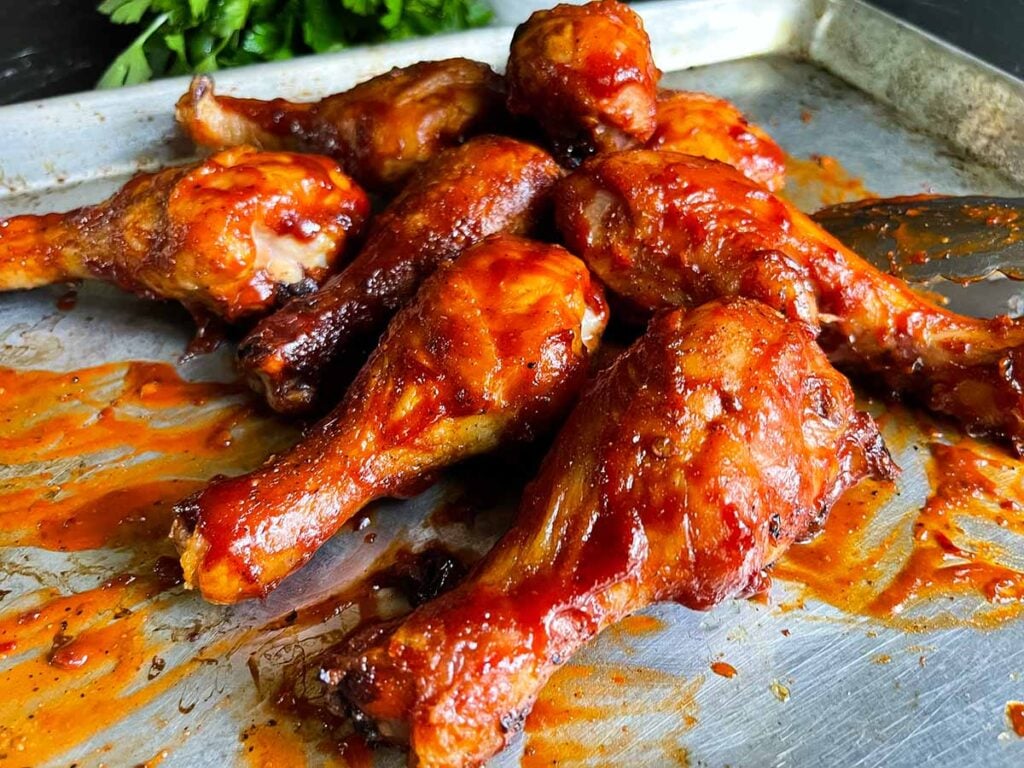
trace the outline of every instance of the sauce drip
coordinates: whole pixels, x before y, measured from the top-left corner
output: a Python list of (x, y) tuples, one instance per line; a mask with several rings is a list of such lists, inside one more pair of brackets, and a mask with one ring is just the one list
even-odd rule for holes
[(730, 679), (736, 676), (737, 672), (736, 668), (724, 661), (716, 661), (711, 664), (711, 669), (715, 674), (725, 678)]
[(1006, 715), (1013, 731), (1017, 736), (1024, 737), (1024, 702), (1011, 701), (1006, 704)]
[(927, 469), (930, 494), (922, 509), (900, 509), (893, 485), (867, 480), (846, 494), (833, 508), (820, 535), (809, 543), (794, 546), (776, 566), (776, 576), (801, 585), (804, 593), (853, 614), (870, 617), (912, 632), (948, 626), (990, 628), (1024, 613), (1024, 558), (1018, 537), (1024, 535), (1024, 465), (999, 450), (963, 437), (952, 443), (930, 442)]
[[(588, 766), (597, 762), (626, 765), (689, 765), (688, 755), (681, 741), (683, 735), (697, 724), (699, 711), (696, 695), (704, 681), (703, 677), (687, 680), (656, 669), (632, 666), (576, 663), (561, 667), (542, 690), (525, 724), (526, 744), (522, 760), (522, 768), (540, 768), (544, 766)], [(622, 721), (622, 727), (612, 736), (597, 744), (592, 736), (595, 723), (610, 720)], [(635, 686), (640, 686), (644, 696), (637, 696)], [(661, 734), (658, 738), (650, 738), (652, 731)]]

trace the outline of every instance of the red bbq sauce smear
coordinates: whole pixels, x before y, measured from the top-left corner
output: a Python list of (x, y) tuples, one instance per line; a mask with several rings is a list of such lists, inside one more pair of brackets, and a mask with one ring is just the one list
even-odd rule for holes
[[(1024, 465), (1001, 450), (967, 438), (957, 438), (951, 443), (935, 441), (921, 448), (930, 452), (927, 467), (930, 494), (920, 510), (911, 506), (881, 526), (876, 518), (886, 502), (899, 503), (894, 485), (866, 480), (847, 493), (833, 508), (820, 534), (808, 543), (795, 545), (777, 565), (775, 576), (800, 585), (804, 594), (831, 604), (851, 614), (866, 616), (912, 631), (949, 626), (995, 627), (1024, 613), (1024, 573), (1014, 568), (1014, 559), (992, 540), (991, 533), (977, 534), (978, 529), (1024, 535)], [(952, 599), (971, 601), (968, 613), (948, 611), (943, 605)], [(937, 610), (917, 610), (928, 604)]]

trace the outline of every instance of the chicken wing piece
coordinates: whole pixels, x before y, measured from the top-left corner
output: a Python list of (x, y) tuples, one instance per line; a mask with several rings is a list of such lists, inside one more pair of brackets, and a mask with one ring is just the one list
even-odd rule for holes
[(656, 316), (645, 335), (588, 387), (523, 498), (519, 519), (463, 584), (396, 624), (355, 637), (321, 673), (332, 688), (333, 705), (373, 724), (383, 737), (410, 744), (412, 764), (425, 768), (478, 766), (504, 746), (521, 725), (549, 675), (605, 627), (655, 601), (672, 600), (698, 610), (761, 587), (767, 567), (796, 539), (811, 533), (841, 493), (867, 475), (889, 477), (895, 471), (872, 419), (856, 410), (850, 384), (830, 366), (809, 329), (752, 300), (735, 298), (708, 304), (688, 314), (680, 309)]
[(785, 173), (785, 153), (764, 130), (753, 124), (732, 104), (726, 100), (705, 93), (667, 90), (662, 89), (658, 95), (655, 133), (647, 143), (646, 148), (699, 156), (727, 163), (740, 171), (749, 178), (773, 191), (783, 189)]
[(561, 4), (549, 10), (537, 11), (515, 30), (507, 66), (508, 109), (515, 115), (526, 115), (537, 121), (547, 134), (559, 159), (571, 166), (595, 151), (610, 151), (646, 142), (655, 130), (656, 84), (661, 74), (654, 64), (649, 40), (639, 16), (627, 6), (615, 0), (602, 0), (581, 5)]
[(596, 348), (608, 316), (602, 293), (581, 262), (562, 248), (508, 235), (496, 235), (470, 249), (424, 284), (415, 301), (400, 313), (339, 406), (293, 449), (248, 475), (215, 482), (177, 507), (179, 518), (175, 531), (187, 584), (199, 588), (209, 601), (226, 603), (264, 594), (305, 562), (347, 520), (372, 499), (403, 493), (434, 471), (511, 439), (524, 439), (547, 427), (569, 405), (586, 378), (589, 354)]
[(357, 345), (380, 333), (393, 313), (413, 297), (420, 282), (442, 263), (484, 237), (502, 231), (529, 233), (549, 201), (548, 193), (561, 171), (548, 154), (528, 144), (502, 137), (479, 137), (434, 159), (374, 222), (361, 252), (344, 271), (330, 279), (318, 293), (295, 299), (255, 327), (239, 348), (240, 366), (254, 388), (264, 394), (272, 407), (281, 412), (307, 412), (315, 403), (323, 371)]
[(331, 160), (319, 156), (258, 152), (250, 148), (238, 148), (214, 155), (200, 164), (138, 175), (106, 202), (61, 214), (23, 215), (0, 220), (0, 290), (24, 289), (84, 278), (102, 279), (145, 297), (176, 299), (195, 311), (204, 310), (232, 322), (266, 313), (287, 296), (312, 292), (337, 262), (348, 242), (359, 233), (369, 213), (369, 199)]
[(347, 91), (313, 103), (295, 103), (280, 99), (268, 101), (215, 95), (212, 79), (198, 76), (177, 104), (177, 120), (196, 144), (218, 149), (243, 144), (319, 152), (335, 157), (352, 177), (369, 190), (380, 192), (397, 190), (416, 168), (445, 149), (498, 124), (504, 112), (503, 80), (486, 65), (460, 57), (441, 61), (421, 62), (377, 76)]
[(870, 381), (882, 382), (893, 391), (917, 395), (929, 409), (954, 417), (972, 431), (983, 431), (1010, 439), (1019, 453), (1024, 447), (1024, 323), (1001, 317), (989, 320), (961, 316), (934, 305), (897, 278), (879, 272), (796, 209), (724, 164), (679, 154), (639, 150), (593, 159), (556, 190), (556, 217), (567, 246), (582, 257), (607, 286), (642, 309), (695, 305), (718, 296), (739, 294), (757, 298), (809, 324), (825, 326), (821, 340), (842, 368)]

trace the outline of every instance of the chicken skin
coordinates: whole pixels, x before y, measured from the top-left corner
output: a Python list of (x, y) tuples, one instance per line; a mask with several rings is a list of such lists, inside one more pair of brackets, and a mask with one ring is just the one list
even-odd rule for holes
[(645, 335), (598, 377), (581, 398), (524, 497), (517, 522), (461, 585), (398, 622), (352, 637), (320, 674), (332, 688), (333, 706), (375, 726), (383, 737), (410, 745), (410, 764), (426, 768), (478, 766), (502, 748), (520, 727), (549, 675), (607, 626), (656, 601), (672, 600), (697, 610), (760, 589), (768, 566), (794, 541), (811, 533), (843, 491), (868, 475), (888, 477), (895, 471), (871, 417), (857, 411), (848, 381), (831, 367), (809, 329), (750, 299), (734, 298), (707, 304), (689, 313), (679, 309), (656, 316)]
[(496, 232), (529, 233), (549, 201), (548, 193), (561, 172), (546, 152), (510, 138), (479, 137), (444, 153), (429, 164), (374, 221), (361, 252), (345, 270), (329, 280), (318, 293), (295, 299), (256, 326), (239, 347), (239, 365), (254, 388), (264, 394), (273, 409), (294, 414), (314, 407), (324, 371), (336, 360), (351, 352), (353, 347), (379, 335), (394, 312), (411, 299), (424, 278), (468, 246)]
[(627, 6), (615, 0), (601, 0), (583, 5), (559, 5), (549, 10), (537, 11), (514, 31), (506, 73), (509, 112), (533, 118), (546, 132), (559, 159), (570, 166), (596, 151), (611, 151), (647, 142), (655, 129), (658, 70), (654, 65), (648, 36), (638, 15)]
[(212, 602), (228, 603), (265, 594), (302, 564), (359, 509), (374, 499), (402, 493), (421, 484), (425, 476), (466, 457), (488, 451), (504, 441), (527, 438), (550, 425), (569, 405), (586, 379), (589, 355), (596, 347), (608, 316), (603, 297), (582, 262), (561, 248), (509, 235), (496, 235), (470, 249), (427, 281), (413, 302), (400, 313), (338, 407), (291, 450), (248, 475), (217, 481), (178, 505), (175, 532), (186, 581)]
[(335, 157), (352, 177), (372, 192), (396, 191), (417, 167), (447, 148), (462, 143), (466, 138), (496, 126), (504, 112), (503, 80), (485, 64), (459, 58), (440, 61), (421, 62), (377, 76), (347, 91), (313, 103), (293, 103), (280, 98), (269, 101), (215, 95), (212, 79), (198, 76), (177, 104), (177, 120), (195, 143), (217, 149), (243, 144), (318, 152)]
[(741, 172), (750, 179), (773, 191), (783, 189), (785, 173), (785, 154), (769, 135), (756, 125), (751, 124), (735, 106), (726, 100), (700, 92), (661, 90), (658, 96), (655, 133), (646, 144), (647, 148), (699, 156), (727, 163)]
[(961, 316), (934, 305), (897, 278), (879, 272), (795, 208), (722, 163), (680, 154), (639, 150), (595, 158), (560, 185), (556, 192), (556, 219), (567, 246), (582, 257), (608, 287), (640, 309), (650, 311), (673, 306), (693, 306), (716, 297), (737, 294), (759, 299), (793, 317), (823, 330), (821, 341), (841, 368), (898, 392), (916, 395), (930, 409), (955, 418), (973, 432), (986, 432), (1009, 439), (1020, 453), (1024, 447), (1024, 323), (1003, 317), (987, 320)]
[(216, 154), (200, 164), (138, 175), (105, 202), (61, 214), (22, 215), (0, 220), (0, 290), (26, 289), (59, 282), (93, 278), (105, 280), (147, 298), (177, 299), (197, 314), (211, 313), (230, 322), (265, 314), (288, 296), (311, 292), (325, 279), (351, 239), (359, 233), (369, 213), (369, 198), (328, 158), (309, 155), (258, 152), (250, 148), (237, 148)]

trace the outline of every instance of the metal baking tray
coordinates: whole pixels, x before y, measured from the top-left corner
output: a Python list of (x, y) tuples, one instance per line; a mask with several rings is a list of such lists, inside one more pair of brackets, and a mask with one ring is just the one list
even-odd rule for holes
[[(948, 599), (919, 606), (916, 616), (885, 622), (835, 607), (778, 578), (767, 601), (732, 601), (702, 615), (664, 604), (603, 635), (549, 685), (524, 735), (492, 765), (604, 765), (803, 766), (1024, 765), (1024, 739), (1014, 736), (1004, 713), (1008, 701), (1024, 698), (1024, 628), (1011, 604), (998, 607), (1009, 617), (983, 630), (973, 618), (995, 607)], [(44, 664), (49, 643), (5, 649), (0, 658), (0, 765), (172, 766), (365, 764), (352, 743), (331, 746), (316, 718), (289, 716), (271, 701), (284, 676), (316, 663), (314, 655), (355, 623), (362, 603), (350, 588), (396, 540), (419, 546), (436, 537), (462, 552), (483, 552), (508, 522), (511, 504), (490, 503), (475, 516), (427, 517), (463, 492), (457, 474), (410, 501), (375, 505), (361, 530), (341, 533), (302, 571), (264, 601), (219, 609), (178, 588), (155, 597), (135, 596), (129, 620), (78, 597), (65, 602), (85, 614), (68, 632), (116, 626), (117, 661), (80, 672), (58, 672)], [(856, 0), (671, 0), (640, 5), (667, 86), (707, 90), (733, 100), (795, 156), (789, 192), (804, 209), (866, 193), (1024, 194), (1024, 84)], [(187, 81), (174, 79), (112, 92), (90, 93), (0, 109), (0, 215), (64, 209), (99, 200), (139, 169), (187, 159), (191, 149), (176, 133), (171, 110)], [(85, 593), (167, 547), (159, 537), (91, 550), (63, 552), (26, 545), (3, 512), (4, 494), (36, 484), (53, 503), (61, 502), (77, 477), (149, 461), (154, 478), (171, 466), (194, 479), (251, 465), (295, 433), (266, 416), (249, 412), (234, 425), (234, 450), (186, 465), (147, 452), (81, 452), (50, 459), (45, 451), (13, 461), (4, 444), (16, 409), (30, 406), (0, 391), (0, 629), (57, 596)], [(71, 311), (56, 308), (57, 288), (0, 296), (0, 367), (72, 372), (113, 361), (178, 361), (192, 330), (184, 312), (88, 284)], [(440, 38), (417, 40), (218, 73), (218, 91), (262, 97), (311, 98), (341, 90), (393, 66), (459, 53), (501, 67), (512, 28), (497, 27)], [(936, 429), (901, 411), (883, 418), (903, 476), (898, 493), (877, 512), (865, 536), (889, 543), (897, 567), (929, 488), (927, 446)], [(132, 418), (150, 425), (199, 422), (246, 399), (228, 388), (196, 406), (158, 411), (140, 405)], [(992, 315), (1020, 305), (1019, 288), (1003, 280), (964, 292), (950, 289), (954, 308)], [(230, 348), (178, 366), (188, 380), (231, 380)], [(997, 557), (1024, 571), (1024, 536), (974, 526), (974, 536), (998, 539)], [(116, 399), (122, 368), (95, 384), (94, 401), (53, 402), (54, 413), (101, 407)], [(1024, 464), (1002, 456), (1006, 470), (997, 493), (1015, 500), (1022, 495)], [(811, 155), (835, 157), (852, 178), (824, 178)], [(373, 758), (379, 766), (403, 765), (401, 752), (383, 749)], [(527, 13), (522, 4), (501, 5), (508, 23)], [(711, 671), (718, 660), (739, 671), (731, 679)], [(386, 589), (380, 591), (381, 610), (394, 610)], [(46, 671), (46, 681), (26, 677), (35, 668)]]

